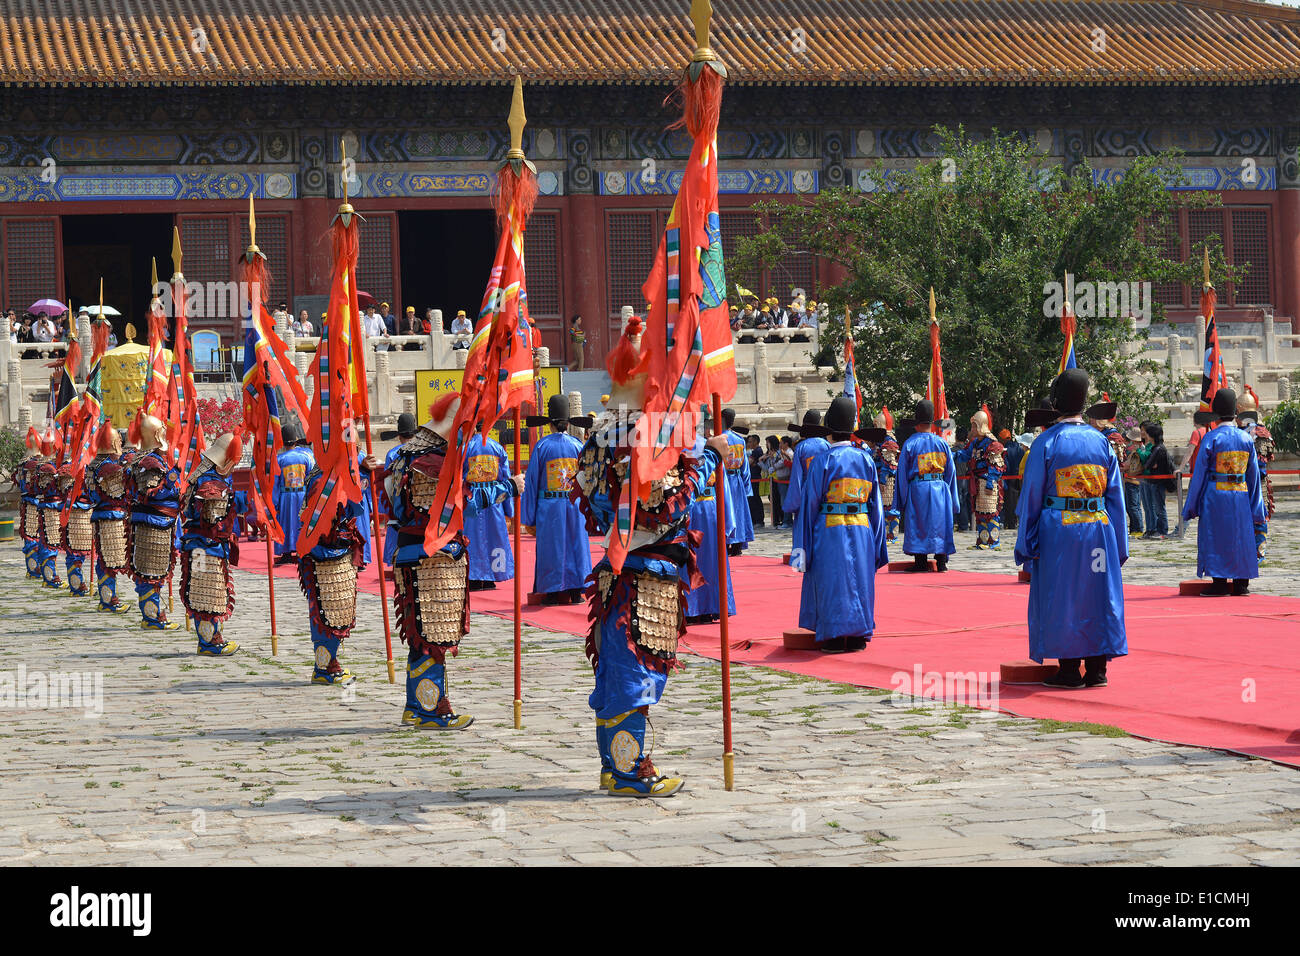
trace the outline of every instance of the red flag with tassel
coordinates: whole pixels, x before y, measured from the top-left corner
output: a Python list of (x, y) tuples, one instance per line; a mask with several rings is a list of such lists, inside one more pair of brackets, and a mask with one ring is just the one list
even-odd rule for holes
[(173, 304), (175, 317), (175, 332), (172, 367), (168, 387), (168, 433), (172, 448), (172, 460), (180, 472), (179, 490), (184, 493), (189, 474), (206, 445), (198, 410), (193, 368), (192, 347), (188, 336), (185, 294), (185, 280), (181, 271), (182, 254), (178, 227), (174, 227), (173, 256), (175, 271), (171, 279)]
[(438, 518), (428, 522), (424, 546), (431, 552), (441, 547), (463, 528), (463, 460), (473, 434), (486, 431), (505, 414), (533, 398), (532, 328), (527, 312), (524, 261), (524, 231), (539, 194), (535, 167), (525, 159), (521, 146), (523, 125), (522, 84), (516, 79), (515, 102), (511, 112), (512, 145), (505, 163), (498, 172), (493, 202), (501, 236), (462, 378), (461, 397), (430, 513)]
[[(321, 477), (304, 503), (302, 524), (295, 548), (300, 555), (311, 551), (330, 526), (337, 507), (346, 501), (363, 501), (357, 454), (357, 433), (351, 367), (354, 355), (354, 339), (360, 334), (356, 279), (356, 268), (359, 255), (359, 217), (344, 198), (344, 203), (328, 231), (334, 260), (329, 302), (320, 332), (320, 341), (309, 371), (315, 384), (309, 415), (309, 431)], [(358, 391), (364, 393), (365, 379), (360, 380)]]

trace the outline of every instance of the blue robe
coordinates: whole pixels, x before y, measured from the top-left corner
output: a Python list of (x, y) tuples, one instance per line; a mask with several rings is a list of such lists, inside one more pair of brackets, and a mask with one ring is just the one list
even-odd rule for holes
[(522, 525), (535, 529), (536, 549), (533, 592), (542, 594), (585, 588), (591, 569), (590, 551), (585, 520), (578, 505), (569, 498), (582, 444), (576, 439), (564, 432), (552, 432), (539, 440), (531, 452), (521, 504)]
[(1211, 430), (1200, 442), (1182, 514), (1184, 521), (1199, 517), (1197, 569), (1198, 577), (1249, 579), (1258, 577), (1259, 565), (1255, 530), (1267, 521), (1257, 456), (1253, 440), (1245, 431), (1225, 422)]
[[(695, 552), (697, 568), (704, 580), (699, 586), (689, 591), (686, 597), (685, 614), (689, 617), (720, 614), (719, 587), (717, 501), (714, 493), (716, 473), (711, 472), (690, 507), (690, 531), (702, 533), (701, 541)], [(729, 497), (725, 501), (725, 530), (729, 538), (735, 523), (735, 510)], [(736, 615), (735, 603), (728, 558), (727, 567), (728, 616)], [(681, 572), (682, 580), (690, 584), (684, 567)]]
[[(1031, 575), (1028, 614), (1030, 658), (1040, 663), (1046, 658), (1116, 657), (1127, 654), (1121, 569), (1128, 556), (1127, 517), (1120, 466), (1106, 437), (1085, 422), (1069, 421), (1050, 426), (1035, 439), (1025, 458), (1021, 494), (1016, 508), (1019, 522), (1014, 560), (1026, 566)], [(1098, 502), (1095, 510), (1062, 510), (1052, 507), (1048, 497)]]
[(726, 494), (728, 510), (734, 514), (734, 526), (728, 532), (728, 543), (746, 545), (755, 538), (748, 501), (751, 491), (751, 474), (744, 436), (730, 430), (725, 433), (728, 444), (728, 454), (725, 462), (727, 482)]
[(851, 636), (871, 636), (874, 630), (874, 580), (877, 569), (888, 564), (885, 523), (875, 465), (869, 451), (846, 441), (831, 444), (826, 453), (815, 458), (803, 480), (803, 501), (796, 520), (805, 547), (795, 568), (804, 574), (798, 626), (814, 632), (818, 641)]
[(793, 518), (792, 533), (792, 555), (802, 549), (800, 526), (797, 515), (802, 503), (803, 495), (803, 478), (814, 461), (829, 449), (829, 444), (825, 438), (813, 437), (801, 440), (795, 444), (790, 477), (782, 503), (782, 510)]
[(911, 555), (950, 554), (955, 553), (954, 532), (954, 517), (960, 508), (953, 456), (946, 442), (934, 432), (916, 432), (905, 441), (900, 453), (895, 494), (895, 500), (903, 515), (904, 553)]
[[(472, 581), (502, 581), (514, 578), (514, 560), (507, 519), (514, 516), (514, 498), (505, 488), (510, 482), (509, 463), (504, 449), (497, 440), (476, 435), (471, 440), (465, 453), (464, 478), (466, 485), (466, 501), (464, 513), (464, 532), (468, 540), (469, 565), (468, 578)], [(504, 501), (496, 500), (504, 495)]]
[(315, 467), (314, 453), (310, 447), (297, 446), (281, 452), (278, 456), (280, 472), (276, 477), (273, 486), (273, 498), (277, 520), (284, 532), (284, 541), (275, 545), (274, 549), (277, 556), (296, 553), (296, 544), (301, 528), (300, 516), (306, 496), (306, 482), (308, 473)]
[(403, 444), (398, 444), (388, 451), (384, 460), (384, 479), (380, 484), (380, 501), (382, 510), (388, 517), (384, 540), (384, 565), (391, 568), (397, 551), (398, 525), (394, 504), (389, 497), (387, 489), (387, 476), (391, 474), (402, 450)]
[(359, 505), (363, 512), (361, 519), (357, 523), (358, 530), (363, 540), (363, 558), (366, 565), (370, 564), (372, 560), (372, 550), (371, 546), (372, 528), (371, 524), (372, 514), (372, 503), (371, 474), (362, 466), (367, 454), (363, 452), (358, 452), (358, 462), (361, 488), (363, 492), (362, 499)]

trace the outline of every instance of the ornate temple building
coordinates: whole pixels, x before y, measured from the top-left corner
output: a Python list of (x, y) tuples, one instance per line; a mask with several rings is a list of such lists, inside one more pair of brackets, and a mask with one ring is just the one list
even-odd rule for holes
[[(690, 141), (667, 127), (676, 113), (667, 99), (693, 44), (685, 0), (142, 0), (6, 0), (0, 47), (0, 299), (19, 310), (42, 296), (93, 302), (102, 274), (108, 299), (128, 319), (146, 310), (151, 257), (168, 276), (171, 224), (181, 227), (188, 280), (225, 283), (246, 241), (247, 196), (258, 198), (258, 237), (278, 282), (271, 298), (320, 311), (330, 254), (321, 240), (340, 198), (341, 143), (357, 163), (349, 191), (364, 218), (359, 285), (400, 315), (405, 308), (477, 312), (495, 240), (486, 196), (507, 147), (508, 80), (518, 71), (526, 78), (527, 152), (538, 168), (543, 196), (527, 231), (528, 300), (557, 362), (573, 362), (562, 323), (577, 312), (586, 320), (589, 365), (599, 360), (616, 332), (620, 306), (636, 306)], [(1180, 148), (1193, 188), (1219, 192), (1222, 208), (1179, 212), (1180, 253), (1210, 233), (1221, 236), (1229, 262), (1251, 265), (1247, 277), (1221, 292), (1220, 322), (1252, 323), (1271, 311), (1280, 323), (1300, 316), (1300, 10), (1239, 0), (715, 0), (712, 38), (729, 71), (720, 138), (724, 243), (759, 227), (749, 208), (759, 199), (798, 200), (830, 187), (875, 190), (871, 167), (912, 164), (936, 155), (935, 124), (1020, 132), (1069, 169), (1087, 163), (1096, 178), (1118, 177), (1134, 157)], [(835, 280), (831, 265), (797, 255), (766, 274), (730, 277), (756, 292), (781, 297)], [(1155, 290), (1173, 319), (1194, 317), (1196, 289), (1175, 285)], [(227, 309), (198, 323), (230, 338), (239, 320)]]

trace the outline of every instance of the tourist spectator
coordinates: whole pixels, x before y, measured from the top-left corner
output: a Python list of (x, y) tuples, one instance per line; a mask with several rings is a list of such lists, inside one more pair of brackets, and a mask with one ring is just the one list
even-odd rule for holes
[(393, 314), (389, 303), (385, 302), (380, 304), (379, 313), (384, 323), (389, 335), (397, 334), (396, 330), (397, 326), (396, 316)]
[(729, 310), (729, 319), (731, 330), (735, 333), (741, 329), (741, 320), (739, 307), (732, 305)]
[(302, 309), (299, 313), (297, 319), (292, 323), (291, 328), (295, 336), (304, 337), (311, 337), (315, 335), (314, 329), (309, 317), (308, 310)]
[(426, 311), (423, 324), (425, 334), (432, 334), (435, 330), (444, 334), (446, 330), (443, 326), (443, 322), (435, 316), (433, 307), (428, 307)]
[(369, 307), (365, 317), (363, 327), (366, 336), (370, 338), (378, 338), (384, 340), (376, 344), (376, 351), (388, 351), (390, 346), (388, 341), (389, 333), (383, 318), (373, 304)]
[(782, 497), (788, 486), (793, 458), (793, 451), (786, 452), (787, 440), (783, 441), (776, 436), (768, 436), (767, 441), (768, 450), (763, 460), (764, 474), (771, 480), (770, 500), (772, 508), (772, 528), (780, 528), (785, 522), (785, 516), (782, 507)]
[(57, 333), (55, 326), (43, 310), (36, 316), (36, 321), (33, 327), (33, 340), (40, 343), (48, 343), (53, 341)]
[(451, 333), (454, 338), (452, 349), (468, 349), (473, 332), (473, 327), (464, 310), (459, 310), (451, 325)]
[(1130, 537), (1142, 534), (1144, 526), (1142, 497), (1140, 476), (1143, 469), (1143, 460), (1139, 452), (1143, 447), (1143, 433), (1140, 427), (1134, 426), (1126, 432), (1125, 455), (1121, 463), (1124, 483), (1124, 492)]
[[(417, 315), (414, 306), (407, 306), (402, 317), (399, 321), (397, 334), (404, 336), (419, 336), (424, 334), (424, 323)], [(400, 347), (405, 351), (416, 351), (422, 348), (421, 344), (417, 342), (407, 342)]]
[(1145, 496), (1143, 505), (1146, 531), (1142, 537), (1146, 539), (1165, 539), (1168, 535), (1166, 495), (1175, 479), (1151, 476), (1166, 476), (1172, 474), (1172, 463), (1164, 443), (1162, 426), (1154, 422), (1146, 422), (1143, 427), (1149, 447), (1144, 463), (1142, 482), (1142, 492)]
[(763, 452), (761, 440), (758, 435), (752, 433), (746, 436), (746, 453), (749, 459), (751, 479), (748, 503), (750, 508), (752, 524), (756, 528), (765, 527), (765, 510), (761, 492), (763, 468), (762, 464)]
[[(288, 303), (285, 301), (281, 301), (272, 313), (272, 317), (277, 326), (282, 324), (288, 325), (291, 321), (292, 317), (288, 309)], [(302, 315), (306, 316), (306, 310), (303, 310)]]
[(581, 371), (585, 369), (585, 343), (586, 337), (581, 314), (574, 314), (570, 319), (568, 332), (571, 348), (573, 352), (575, 361), (574, 371)]

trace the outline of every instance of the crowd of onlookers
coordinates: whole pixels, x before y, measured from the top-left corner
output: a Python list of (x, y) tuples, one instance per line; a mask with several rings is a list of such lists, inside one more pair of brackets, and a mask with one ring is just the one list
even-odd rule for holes
[[(88, 322), (91, 316), (88, 309), (83, 307), (75, 314), (68, 310), (53, 316), (45, 311), (19, 313), (14, 309), (8, 309), (6, 313), (9, 323), (9, 336), (11, 345), (36, 344), (54, 344), (67, 343), (74, 335), (79, 321), (83, 316)], [(33, 349), (22, 352), (22, 358), (39, 358), (42, 353)], [(110, 333), (110, 348), (118, 345), (115, 333)]]
[[(421, 318), (414, 306), (408, 306), (400, 317), (394, 314), (387, 301), (376, 304), (372, 303), (362, 309), (361, 322), (365, 335), (370, 338), (386, 339), (396, 336), (430, 335), (439, 321), (431, 306)], [(314, 337), (320, 335), (319, 324), (312, 321), (307, 309), (300, 310), (296, 317), (289, 313), (287, 302), (280, 302), (272, 314), (277, 322), (283, 321), (294, 335), (300, 337)], [(464, 310), (459, 310), (452, 322), (441, 321), (442, 331), (454, 336), (453, 349), (467, 349), (473, 332), (473, 326)], [(377, 352), (390, 350), (390, 343), (381, 341), (375, 345)], [(421, 346), (406, 342), (400, 347), (405, 350), (416, 350)]]
[(791, 341), (810, 341), (812, 332), (817, 331), (819, 320), (825, 308), (799, 294), (787, 307), (782, 307), (776, 297), (769, 297), (761, 303), (756, 295), (741, 293), (743, 304), (730, 306), (730, 323), (733, 333), (770, 331), (780, 329), (796, 329), (802, 332), (789, 337)]

